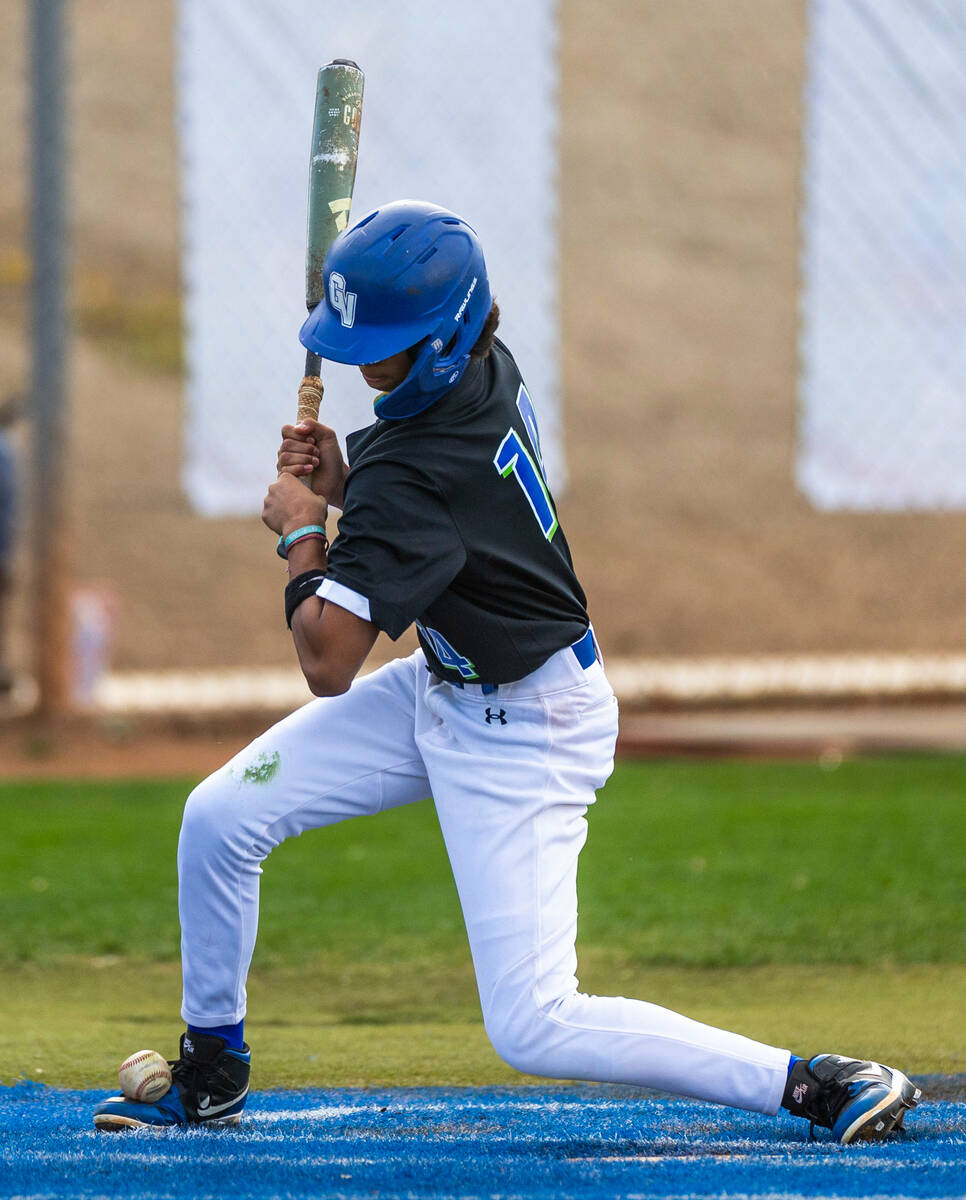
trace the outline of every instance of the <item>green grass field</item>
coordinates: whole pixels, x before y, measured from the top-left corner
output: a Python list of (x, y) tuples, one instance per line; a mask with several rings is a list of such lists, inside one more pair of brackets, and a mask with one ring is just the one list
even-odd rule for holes
[[(590, 816), (590, 837), (581, 862), (580, 984), (590, 992), (636, 995), (795, 1050), (830, 1049), (898, 1059), (912, 1071), (966, 1070), (966, 921), (966, 757), (859, 759), (829, 772), (809, 763), (621, 763)], [(279, 847), (264, 867), (260, 939), (250, 983), (249, 1035), (257, 1051), (259, 1084), (492, 1083), (522, 1078), (496, 1059), (482, 1031), (457, 900), (431, 804), (314, 832)], [(191, 781), (100, 783), (25, 782), (0, 784), (0, 1080), (31, 1077), (68, 1085), (110, 1085), (115, 1063), (129, 1051), (151, 1044), (171, 1055), (180, 1025), (175, 853), (181, 808)]]

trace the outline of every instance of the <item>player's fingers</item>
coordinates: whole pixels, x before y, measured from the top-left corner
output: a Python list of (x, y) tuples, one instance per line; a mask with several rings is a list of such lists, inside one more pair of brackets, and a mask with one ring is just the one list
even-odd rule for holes
[(299, 466), (306, 465), (317, 466), (319, 461), (317, 457), (301, 453), (292, 453), (280, 452), (277, 457), (277, 464), (280, 466)]
[(281, 431), (283, 439), (292, 439), (307, 443), (311, 441), (324, 441), (336, 438), (335, 430), (313, 419), (308, 418), (296, 424), (289, 424), (283, 425)]
[(316, 440), (324, 440), (335, 437), (335, 431), (331, 428), (318, 421), (311, 418), (306, 418), (294, 427), (303, 433), (307, 433)]
[(319, 450), (314, 442), (302, 442), (291, 439), (285, 439), (281, 444), (278, 452), (280, 457), (283, 454), (296, 456), (300, 456), (304, 459), (312, 458), (318, 462), (319, 456)]
[(303, 446), (314, 444), (313, 432), (306, 423), (299, 423), (298, 425), (288, 424), (282, 426), (281, 431), (283, 441), (296, 441)]
[(264, 505), (269, 506), (273, 504), (284, 504), (287, 498), (297, 495), (301, 496), (303, 489), (295, 482), (290, 483), (286, 474), (281, 474), (268, 488)]
[(277, 469), (279, 473), (285, 472), (304, 476), (313, 473), (319, 464), (319, 454), (314, 444), (308, 444), (287, 440), (282, 445), (277, 456)]

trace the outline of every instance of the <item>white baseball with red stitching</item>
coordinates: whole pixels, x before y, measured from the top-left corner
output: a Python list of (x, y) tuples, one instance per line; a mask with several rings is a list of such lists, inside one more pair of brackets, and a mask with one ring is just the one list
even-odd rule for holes
[(119, 1067), (119, 1082), (124, 1095), (129, 1100), (146, 1103), (152, 1103), (160, 1099), (172, 1086), (172, 1074), (167, 1062), (160, 1054), (152, 1050), (141, 1050), (128, 1057)]

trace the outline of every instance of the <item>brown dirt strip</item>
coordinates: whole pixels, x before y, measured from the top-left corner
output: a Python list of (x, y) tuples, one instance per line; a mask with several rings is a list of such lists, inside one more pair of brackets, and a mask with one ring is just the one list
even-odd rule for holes
[[(696, 710), (624, 713), (618, 748), (619, 757), (713, 757), (794, 758), (816, 761), (832, 769), (845, 757), (874, 753), (966, 751), (966, 705), (952, 704), (915, 707), (890, 705), (831, 708)], [(183, 776), (200, 778), (214, 771), (283, 714), (259, 714), (206, 721), (75, 718), (49, 724), (30, 717), (0, 722), (0, 778), (103, 778)]]

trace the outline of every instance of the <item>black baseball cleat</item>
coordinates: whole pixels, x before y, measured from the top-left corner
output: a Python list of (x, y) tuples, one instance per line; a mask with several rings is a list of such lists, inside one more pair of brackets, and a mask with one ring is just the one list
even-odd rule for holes
[(238, 1124), (248, 1094), (251, 1056), (248, 1045), (241, 1050), (231, 1049), (220, 1036), (185, 1032), (181, 1038), (179, 1059), (171, 1062), (173, 1085), (161, 1099), (153, 1103), (132, 1102), (123, 1096), (110, 1097), (96, 1105), (93, 1121), (98, 1130), (111, 1132), (134, 1128), (186, 1127), (192, 1125), (228, 1126)]
[(859, 1141), (881, 1140), (892, 1132), (901, 1130), (906, 1112), (916, 1107), (921, 1098), (921, 1090), (900, 1071), (868, 1061), (855, 1060), (832, 1054), (823, 1054), (796, 1063), (790, 1072), (782, 1103), (793, 1114), (810, 1120), (813, 1132), (816, 1125), (830, 1129), (834, 1138), (843, 1144)]

